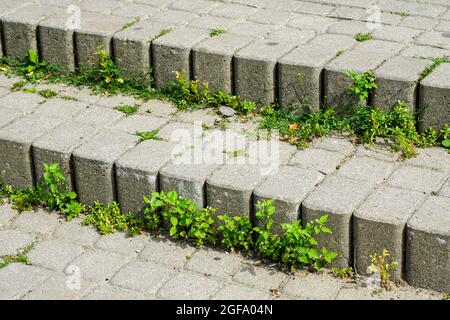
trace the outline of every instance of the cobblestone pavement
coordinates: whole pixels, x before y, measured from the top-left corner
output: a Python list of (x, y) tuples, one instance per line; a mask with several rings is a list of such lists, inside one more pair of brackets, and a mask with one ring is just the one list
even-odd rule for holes
[(57, 215), (40, 210), (19, 213), (8, 205), (0, 205), (0, 256), (17, 253), (20, 249), (33, 243), (33, 248), (28, 254), (30, 264), (14, 263), (0, 269), (0, 299), (180, 299), (212, 299), (229, 300), (252, 299), (270, 300), (281, 299), (442, 299), (442, 294), (427, 290), (413, 288), (405, 285), (396, 287), (391, 291), (376, 292), (365, 285), (365, 279), (361, 277), (354, 281), (347, 281), (333, 277), (326, 271), (322, 274), (300, 272), (288, 274), (239, 255), (222, 252), (206, 248), (197, 249), (182, 242), (175, 242), (156, 236), (142, 235), (130, 238), (121, 233), (101, 237), (94, 229), (82, 225), (79, 219), (67, 222)]

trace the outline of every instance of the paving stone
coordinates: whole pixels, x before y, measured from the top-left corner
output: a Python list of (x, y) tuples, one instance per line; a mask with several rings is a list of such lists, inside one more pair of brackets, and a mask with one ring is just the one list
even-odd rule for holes
[(420, 207), (408, 222), (406, 236), (406, 263), (405, 267), (407, 271), (406, 277), (409, 284), (417, 286), (428, 287), (437, 290), (446, 292), (450, 291), (450, 262), (448, 252), (448, 246), (450, 239), (450, 233), (448, 227), (450, 223), (450, 199), (443, 197), (436, 197), (432, 196)]
[(265, 105), (273, 102), (276, 97), (275, 94), (277, 90), (276, 85), (276, 71), (277, 59), (288, 53), (290, 51), (295, 48), (296, 44), (287, 42), (277, 42), (262, 40), (257, 40), (236, 53), (234, 57), (234, 81), (235, 91), (237, 95), (246, 100), (256, 101), (260, 104)]
[(111, 127), (113, 124), (124, 117), (123, 113), (119, 111), (111, 109), (100, 107), (93, 106), (86, 111), (77, 116), (73, 119), (74, 121), (99, 128)]
[(332, 18), (336, 18), (354, 20), (358, 20), (363, 18), (363, 17), (367, 16), (367, 13), (365, 9), (350, 7), (337, 7), (326, 15)]
[[(203, 137), (203, 130), (200, 124), (195, 125), (195, 124), (179, 122), (169, 122), (168, 124), (162, 127), (158, 133), (158, 136), (164, 140), (176, 143), (179, 149), (180, 153), (185, 152), (186, 147), (192, 147), (197, 141)], [(179, 150), (174, 150), (174, 155), (177, 151)]]
[(114, 58), (117, 65), (123, 72), (123, 75), (139, 77), (146, 74), (151, 65), (151, 40), (155, 39), (160, 34), (162, 30), (172, 28), (172, 25), (168, 23), (155, 22), (150, 20), (145, 20), (139, 22), (132, 26), (116, 33), (113, 38)]
[(130, 3), (127, 3), (127, 5), (118, 8), (113, 11), (113, 15), (118, 16), (129, 17), (127, 18), (145, 19), (155, 15), (159, 13), (161, 11), (158, 9), (150, 6)]
[(31, 145), (35, 140), (61, 123), (61, 120), (45, 117), (40, 117), (31, 115), (27, 115), (16, 121), (0, 129), (0, 168), (0, 178), (4, 183), (17, 188), (23, 188), (32, 187), (34, 183), (33, 169), (33, 165), (31, 153)]
[(425, 58), (430, 59), (440, 57), (448, 54), (448, 50), (429, 46), (415, 46), (417, 45), (406, 48), (401, 53), (402, 56), (405, 56), (419, 58)]
[(13, 84), (21, 80), (21, 78), (20, 77), (12, 76), (1, 73), (0, 74), (0, 87), (1, 87), (9, 89), (13, 86)]
[(430, 17), (437, 17), (445, 12), (445, 7), (435, 5), (431, 5), (427, 3), (408, 2), (396, 0), (381, 0), (379, 3), (380, 8), (386, 11), (395, 12), (404, 11), (410, 13), (408, 14)]
[(170, 7), (168, 8), (177, 10), (190, 12), (198, 14), (205, 14), (207, 13), (217, 6), (217, 3), (213, 1), (200, 0), (196, 0), (193, 4), (193, 2), (189, 0), (178, 0), (168, 6)]
[(223, 17), (233, 19), (244, 19), (253, 13), (258, 9), (244, 5), (233, 3), (220, 3), (211, 10), (208, 14), (212, 16)]
[(55, 239), (60, 239), (60, 240), (77, 244), (88, 247), (93, 247), (95, 242), (99, 239), (100, 235), (93, 227), (89, 226), (82, 226), (82, 219), (76, 218), (71, 221), (63, 223), (54, 231), (53, 235)]
[(175, 275), (172, 269), (150, 262), (135, 261), (127, 265), (116, 274), (111, 281), (112, 284), (117, 286), (142, 292), (149, 294), (155, 294), (162, 285)]
[(11, 255), (17, 254), (21, 250), (31, 244), (35, 239), (35, 234), (25, 232), (17, 230), (5, 230), (0, 232), (0, 256)]
[(93, 126), (81, 124), (76, 122), (65, 122), (45, 135), (37, 139), (33, 144), (33, 158), (35, 178), (37, 182), (42, 181), (44, 172), (44, 164), (58, 163), (65, 177), (69, 190), (75, 190), (75, 182), (73, 178), (72, 152), (78, 147), (87, 141), (100, 131)]
[(178, 112), (172, 119), (176, 121), (191, 123), (199, 123), (208, 125), (212, 126), (218, 121), (224, 119), (215, 112), (215, 110), (207, 109), (208, 108), (201, 109), (182, 111)]
[[(437, 193), (442, 186), (444, 182), (448, 176), (448, 173), (443, 172), (434, 170), (417, 167), (409, 166), (404, 166), (397, 169), (391, 176), (387, 182), (389, 185), (411, 190), (420, 191), (426, 193)], [(420, 184), (416, 183), (421, 180)]]
[(161, 22), (178, 25), (185, 25), (192, 21), (198, 17), (198, 15), (192, 13), (180, 11), (172, 10), (164, 10), (159, 13), (159, 14), (152, 17), (152, 20), (157, 22)]
[[(13, 209), (11, 205), (6, 204), (2, 204), (1, 206), (0, 204), (0, 229), (7, 228), (11, 222), (19, 213), (17, 210)], [(1, 204), (1, 199), (0, 202)]]
[(367, 22), (351, 20), (339, 20), (338, 22), (334, 24), (329, 28), (327, 32), (329, 33), (336, 34), (342, 34), (347, 35), (353, 37), (357, 34), (359, 33), (364, 34), (370, 33), (372, 31), (369, 24)]
[(69, 267), (78, 268), (82, 279), (84, 279), (98, 282), (102, 282), (110, 280), (112, 276), (131, 260), (129, 257), (102, 250), (88, 250), (70, 263)]
[(20, 213), (18, 217), (14, 221), (12, 225), (17, 229), (29, 232), (45, 234), (49, 234), (57, 228), (61, 222), (62, 219), (60, 215), (55, 213), (50, 213), (42, 209), (38, 209), (35, 211), (29, 211)]
[(300, 13), (304, 13), (316, 15), (325, 15), (329, 13), (330, 11), (334, 9), (334, 6), (325, 4), (306, 2), (302, 1), (298, 4), (297, 8), (293, 11)]
[(6, 108), (10, 109), (24, 113), (29, 113), (33, 112), (40, 103), (44, 102), (44, 99), (39, 96), (40, 95), (31, 94), (23, 92), (14, 92), (4, 97), (0, 98), (0, 108)]
[(253, 190), (264, 178), (261, 173), (261, 167), (247, 164), (247, 165), (226, 164), (214, 172), (207, 180), (206, 188), (207, 196), (207, 204), (212, 207), (217, 209), (217, 214), (223, 214), (247, 216), (252, 215), (253, 211), (252, 194)]
[(235, 254), (230, 254), (222, 252), (210, 250), (202, 250), (194, 253), (184, 266), (185, 269), (206, 275), (207, 277), (211, 276), (215, 278), (227, 279), (231, 279), (241, 265), (241, 259)]
[(71, 275), (56, 274), (51, 276), (41, 284), (39, 285), (21, 299), (24, 300), (77, 300), (90, 291), (95, 288), (96, 284), (88, 280), (71, 278)]
[(377, 78), (377, 88), (375, 93), (372, 97), (372, 102), (373, 106), (386, 111), (391, 111), (396, 104), (400, 101), (406, 102), (410, 111), (413, 112), (418, 103), (417, 99), (418, 95), (417, 92), (418, 88), (417, 84), (421, 72), (427, 67), (431, 65), (431, 61), (422, 59), (403, 57), (395, 57), (388, 60), (373, 72)]
[(428, 76), (420, 83), (420, 100), (419, 105), (424, 108), (420, 111), (419, 126), (419, 130), (425, 130), (430, 127), (431, 127), (437, 130), (441, 129), (446, 124), (450, 123), (450, 116), (448, 111), (450, 107), (448, 96), (450, 92), (449, 78), (450, 70), (450, 64), (441, 64)]
[(147, 236), (141, 235), (130, 237), (127, 233), (121, 232), (117, 232), (109, 235), (102, 236), (95, 244), (95, 246), (101, 249), (117, 253), (128, 256), (137, 256), (148, 243), (149, 240)]
[[(119, 130), (131, 134), (135, 134), (138, 132), (145, 132), (157, 130), (166, 124), (169, 120), (162, 118), (158, 117), (154, 117), (146, 115), (132, 115), (121, 120), (110, 128), (114, 130)], [(139, 140), (138, 136), (136, 139)]]
[(316, 36), (316, 32), (309, 30), (303, 30), (292, 28), (284, 27), (280, 27), (269, 33), (265, 38), (266, 41), (273, 42), (295, 42), (296, 45), (300, 45), (306, 43), (312, 39)]
[(228, 284), (223, 287), (214, 295), (213, 300), (270, 300), (271, 296), (269, 292), (267, 292), (241, 285), (237, 284)]
[(332, 230), (332, 234), (319, 234), (316, 239), (320, 243), (329, 250), (336, 252), (338, 256), (332, 263), (333, 266), (346, 267), (350, 266), (352, 259), (350, 255), (351, 249), (351, 224), (352, 214), (367, 197), (373, 189), (373, 184), (368, 182), (358, 181), (342, 177), (329, 177), (323, 182), (303, 201), (302, 205), (303, 223), (315, 220), (323, 215), (328, 215), (329, 219), (326, 225)]
[(94, 94), (91, 90), (84, 87), (79, 87), (67, 86), (63, 85), (62, 87), (61, 85), (61, 89), (58, 94), (62, 97), (70, 98), (90, 104), (94, 104), (99, 100), (99, 96)]
[(149, 114), (153, 116), (168, 118), (178, 110), (169, 102), (158, 100), (151, 100), (147, 102), (146, 102), (142, 105), (140, 109), (143, 114)]
[(396, 42), (408, 44), (414, 44), (415, 40), (422, 32), (419, 30), (404, 27), (396, 26), (383, 25), (382, 27), (374, 30), (373, 35), (374, 38), (377, 39)]
[(160, 169), (172, 159), (172, 152), (174, 145), (164, 141), (152, 140), (148, 140), (141, 143), (134, 148), (119, 157), (115, 163), (118, 198), (120, 204), (123, 211), (138, 214), (143, 213), (145, 206), (143, 198), (145, 196), (150, 197), (152, 192), (157, 192), (159, 188), (158, 174)]
[(401, 157), (401, 153), (397, 152), (393, 152), (385, 147), (384, 148), (379, 146), (373, 145), (358, 145), (356, 149), (356, 154), (354, 155), (361, 157), (369, 157), (380, 160), (390, 162), (394, 162), (398, 161)]
[(163, 88), (171, 82), (176, 80), (176, 72), (183, 72), (187, 79), (189, 79), (191, 72), (191, 48), (193, 47), (202, 40), (210, 36), (208, 30), (184, 27), (181, 28), (178, 28), (153, 41), (152, 46), (152, 61), (156, 87)]
[(450, 32), (450, 21), (441, 21), (435, 28), (435, 30), (440, 31), (446, 32)]
[(263, 38), (272, 32), (278, 29), (278, 27), (273, 25), (262, 24), (248, 21), (244, 21), (233, 26), (227, 30), (227, 33), (235, 34), (246, 37), (255, 38)]
[(434, 169), (446, 172), (450, 172), (450, 158), (447, 150), (443, 148), (439, 147), (430, 147), (432, 148), (417, 149), (418, 153), (415, 157), (405, 160), (405, 164), (413, 166), (422, 167), (427, 168)]
[(36, 107), (33, 113), (38, 116), (55, 118), (64, 120), (68, 120), (85, 111), (90, 107), (86, 104), (81, 102), (61, 99), (57, 98), (48, 100), (41, 104)]
[(431, 32), (426, 32), (417, 38), (416, 43), (418, 45), (422, 45), (436, 47), (449, 50), (450, 48), (450, 38), (447, 36), (445, 36), (446, 32), (438, 32), (435, 31)]
[(436, 23), (432, 18), (421, 17), (417, 16), (407, 16), (400, 22), (399, 26), (405, 27), (422, 30), (431, 31)]
[(282, 284), (288, 279), (288, 275), (284, 273), (271, 269), (264, 267), (258, 267), (253, 265), (249, 263), (244, 263), (241, 267), (235, 274), (233, 277), (233, 280), (242, 284), (245, 285), (257, 288), (265, 292), (269, 293), (271, 289), (279, 289)]
[(111, 0), (98, 0), (94, 1), (85, 1), (80, 3), (79, 5), (81, 10), (90, 12), (99, 13), (106, 15), (108, 15), (115, 9), (123, 5), (123, 3), (119, 1)]
[(150, 297), (142, 293), (131, 290), (124, 289), (109, 285), (108, 283), (104, 285), (97, 288), (87, 295), (83, 297), (83, 300), (146, 300), (150, 298)]
[(323, 33), (331, 26), (339, 20), (337, 20), (332, 18), (316, 16), (304, 14), (295, 14), (288, 22), (287, 26), (301, 29), (314, 30), (318, 32)]
[(310, 148), (312, 149), (307, 149), (298, 151), (291, 160), (291, 164), (307, 170), (312, 170), (320, 172), (326, 175), (333, 173), (339, 167), (341, 163), (345, 158), (345, 156), (337, 152), (334, 152), (321, 149), (314, 149)]
[(338, 300), (352, 300), (356, 299), (361, 300), (380, 300), (387, 299), (383, 297), (383, 292), (379, 293), (372, 288), (368, 287), (364, 287), (358, 284), (359, 285), (345, 285), (339, 290), (338, 294), (335, 299)]
[(193, 254), (196, 250), (195, 247), (189, 246), (187, 243), (170, 241), (170, 240), (159, 238), (153, 238), (145, 248), (140, 252), (139, 258), (148, 261), (152, 261), (157, 263), (162, 264), (175, 268), (181, 269), (185, 264), (191, 258)]
[(423, 193), (384, 186), (382, 186), (369, 196), (367, 200), (358, 208), (354, 215), (353, 222), (353, 234), (355, 265), (357, 273), (365, 274), (370, 264), (371, 257), (374, 253), (381, 254), (382, 250), (387, 249), (390, 254), (389, 260), (398, 262), (398, 268), (392, 272), (393, 278), (400, 279), (405, 270), (403, 269), (404, 261), (404, 247), (405, 249), (404, 236), (406, 223), (420, 204), (426, 199)]
[(306, 105), (310, 105), (312, 109), (319, 109), (322, 103), (321, 99), (324, 89), (322, 86), (323, 80), (323, 68), (331, 59), (335, 58), (338, 51), (347, 49), (354, 45), (356, 42), (353, 38), (341, 35), (327, 35), (319, 36), (309, 43), (301, 46), (292, 51), (279, 60), (278, 74), (279, 84), (279, 93), (281, 104), (285, 107), (293, 103), (298, 103)]
[(107, 130), (94, 137), (73, 152), (74, 166), (77, 191), (80, 201), (87, 204), (93, 204), (96, 200), (106, 203), (111, 203), (117, 199), (115, 170), (114, 161), (136, 144), (136, 136), (131, 135), (117, 130)]
[(162, 287), (157, 295), (163, 298), (181, 300), (190, 300), (207, 299), (213, 296), (217, 292), (221, 285), (215, 280), (209, 278), (205, 278), (195, 274), (187, 273), (182, 273), (176, 275), (172, 278)]
[(24, 58), (29, 50), (38, 51), (38, 43), (36, 35), (37, 31), (37, 27), (40, 21), (57, 13), (58, 9), (54, 7), (35, 4), (29, 4), (19, 8), (13, 12), (2, 17), (3, 41), (5, 55), (15, 58), (21, 59)]
[(211, 37), (202, 41), (193, 48), (192, 56), (193, 62), (193, 73), (195, 78), (199, 79), (200, 82), (208, 82), (210, 91), (222, 90), (229, 93), (232, 92), (233, 75), (232, 70), (232, 66), (233, 56), (236, 51), (242, 48), (250, 42), (250, 38), (243, 36), (235, 35), (227, 32), (214, 37)]
[(37, 267), (23, 264), (9, 264), (7, 267), (0, 269), (0, 281), (2, 284), (2, 289), (0, 292), (0, 299), (7, 300), (19, 299), (48, 278), (52, 273), (51, 271)]
[(58, 240), (44, 240), (36, 244), (33, 248), (28, 255), (28, 257), (32, 264), (57, 271), (63, 271), (69, 262), (73, 260), (84, 252), (84, 250), (81, 246)]
[(0, 108), (0, 128), (4, 126), (5, 126), (21, 117), (23, 114), (19, 111), (9, 109), (5, 108)]
[(259, 10), (252, 14), (246, 19), (249, 21), (264, 24), (280, 25), (284, 25), (288, 22), (291, 17), (291, 14), (287, 12), (282, 10), (272, 9), (259, 9)]
[(444, 185), (441, 189), (439, 193), (440, 196), (450, 197), (450, 178)]
[(332, 137), (322, 137), (315, 140), (311, 145), (312, 148), (316, 148), (330, 151), (334, 152), (338, 152), (346, 156), (350, 156), (355, 153), (356, 148), (354, 144), (350, 141), (348, 139), (336, 136), (336, 137), (330, 136)]
[(324, 78), (325, 84), (325, 95), (327, 103), (335, 108), (338, 113), (343, 114), (348, 113), (348, 105), (366, 104), (366, 101), (361, 101), (355, 96), (351, 96), (349, 92), (349, 88), (352, 83), (351, 79), (345, 73), (351, 70), (358, 72), (363, 72), (375, 69), (387, 59), (398, 53), (404, 47), (400, 44), (378, 40), (371, 40), (359, 44), (353, 49), (345, 52), (326, 66)]
[(110, 108), (113, 109), (117, 107), (123, 106), (136, 105), (141, 105), (142, 101), (137, 99), (132, 96), (122, 95), (118, 94), (120, 95), (106, 95), (101, 97), (96, 103), (97, 105)]
[(274, 231), (282, 233), (281, 224), (286, 223), (290, 223), (301, 218), (301, 203), (306, 197), (323, 179), (323, 175), (317, 172), (305, 170), (299, 168), (288, 166), (281, 166), (276, 174), (269, 176), (265, 181), (255, 188), (253, 199), (256, 211), (256, 204), (273, 198), (276, 211), (273, 217), (275, 223), (274, 227)]
[(114, 34), (122, 29), (122, 27), (131, 21), (131, 19), (122, 17), (111, 16), (97, 13), (91, 13), (85, 12), (82, 19), (80, 20), (81, 24), (80, 28), (75, 30), (76, 59), (78, 68), (84, 71), (95, 63), (94, 57), (98, 47), (102, 47), (106, 50), (106, 54), (110, 54), (111, 41)]
[(191, 27), (205, 29), (209, 30), (210, 32), (215, 29), (218, 29), (226, 31), (228, 29), (232, 26), (238, 24), (239, 20), (220, 17), (205, 16), (201, 16), (197, 18), (196, 18), (189, 23), (188, 26)]
[(309, 275), (304, 277), (297, 277), (288, 281), (284, 287), (282, 288), (282, 292), (291, 296), (295, 297), (299, 297), (303, 299), (313, 300), (334, 299), (337, 295), (342, 285), (342, 283), (336, 279), (330, 276), (326, 275), (319, 277), (313, 275)]
[(338, 170), (337, 175), (342, 176), (356, 180), (368, 181), (373, 183), (378, 184), (382, 183), (387, 180), (396, 167), (396, 164), (375, 159), (368, 157), (354, 157), (348, 161)]

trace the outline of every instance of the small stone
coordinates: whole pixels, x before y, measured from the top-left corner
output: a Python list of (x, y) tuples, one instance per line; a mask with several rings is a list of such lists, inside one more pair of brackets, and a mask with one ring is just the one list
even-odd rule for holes
[(219, 109), (219, 112), (225, 117), (231, 117), (235, 115), (236, 113), (236, 111), (230, 107), (225, 106), (221, 106)]

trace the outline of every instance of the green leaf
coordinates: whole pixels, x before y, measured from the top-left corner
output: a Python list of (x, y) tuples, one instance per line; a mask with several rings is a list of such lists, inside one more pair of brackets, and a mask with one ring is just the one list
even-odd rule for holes
[(446, 149), (450, 149), (450, 139), (445, 139), (447, 140), (443, 140), (442, 143), (443, 147), (448, 148)]
[(174, 225), (173, 227), (171, 227), (169, 232), (170, 236), (172, 236), (176, 234), (177, 233), (177, 229)]

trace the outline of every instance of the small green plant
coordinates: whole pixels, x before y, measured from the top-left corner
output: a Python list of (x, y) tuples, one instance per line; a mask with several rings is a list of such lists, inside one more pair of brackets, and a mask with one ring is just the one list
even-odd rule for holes
[(354, 37), (356, 41), (361, 42), (362, 42), (374, 39), (372, 33), (356, 33)]
[(0, 269), (5, 267), (12, 263), (20, 263), (31, 264), (27, 256), (29, 252), (33, 249), (34, 245), (34, 243), (31, 244), (25, 247), (16, 254), (14, 255), (9, 255), (1, 256), (0, 259)]
[(436, 57), (432, 59), (432, 63), (424, 68), (424, 70), (420, 73), (419, 77), (418, 82), (420, 82), (426, 78), (429, 75), (440, 65), (446, 63), (450, 63), (450, 57), (448, 56), (442, 56), (440, 57)]
[(342, 55), (345, 51), (344, 49), (341, 49), (337, 51), (336, 56), (338, 57)]
[(249, 217), (240, 216), (238, 215), (231, 217), (228, 215), (219, 215), (217, 220), (221, 221), (221, 225), (217, 229), (220, 239), (220, 243), (225, 249), (233, 251), (238, 250), (244, 250), (249, 251), (253, 246), (253, 227)]
[(139, 111), (140, 105), (136, 104), (132, 104), (134, 105), (122, 105), (114, 107), (113, 109), (121, 112), (125, 114), (127, 117), (135, 114)]
[(22, 70), (27, 78), (30, 79), (36, 79), (36, 77), (40, 77), (40, 73), (44, 72), (48, 65), (45, 61), (41, 61), (39, 58), (38, 52), (37, 51), (29, 50), (27, 55), (24, 60), (20, 63), (19, 62), (18, 68)]
[(37, 89), (35, 88), (25, 88), (24, 87), (23, 92), (28, 93), (38, 93)]
[(361, 102), (368, 100), (369, 95), (373, 90), (377, 88), (376, 82), (376, 78), (372, 71), (368, 71), (361, 73), (352, 70), (345, 73), (352, 80), (353, 84), (349, 88), (349, 93), (354, 95), (358, 97)]
[(58, 93), (52, 90), (49, 89), (39, 90), (38, 93), (39, 95), (44, 98), (49, 99), (56, 97), (58, 94)]
[(387, 258), (391, 255), (387, 249), (382, 249), (381, 255), (375, 252), (371, 255), (371, 264), (369, 268), (373, 273), (378, 272), (380, 273), (381, 287), (387, 289), (391, 288), (390, 287), (391, 272), (397, 270), (398, 264), (396, 261), (387, 262)]
[(442, 300), (450, 300), (450, 294), (448, 293), (444, 293), (443, 296)]
[(277, 260), (280, 256), (283, 248), (283, 244), (281, 236), (272, 232), (274, 224), (272, 217), (275, 212), (275, 208), (273, 204), (273, 200), (266, 200), (268, 201), (259, 202), (256, 207), (256, 212), (255, 214), (257, 222), (257, 226), (253, 229), (256, 235), (255, 248), (256, 252), (263, 256), (267, 257), (273, 260)]
[(161, 140), (161, 139), (158, 135), (159, 129), (154, 129), (156, 130), (146, 131), (137, 131), (136, 134), (139, 138), (138, 144), (139, 143), (148, 140)]
[(140, 17), (135, 17), (133, 20), (127, 23), (122, 26), (121, 30), (124, 30), (131, 27), (140, 21)]
[(395, 14), (399, 16), (404, 17), (410, 16), (411, 15), (407, 12), (399, 11), (400, 12), (395, 12)]
[(217, 36), (226, 32), (224, 29), (216, 28), (214, 29), (212, 29), (209, 34), (211, 38), (212, 37)]
[(352, 267), (341, 268), (333, 267), (331, 270), (332, 274), (342, 279), (347, 278), (352, 278), (354, 275), (354, 271)]
[(12, 85), (11, 90), (14, 91), (18, 91), (22, 89), (27, 83), (27, 81), (23, 80), (16, 82)]
[(42, 203), (42, 190), (39, 188), (30, 188), (26, 189), (21, 189), (12, 191), (10, 188), (9, 198), (13, 208), (21, 212), (24, 211), (29, 211), (33, 210), (33, 208)]
[(161, 30), (155, 37), (150, 40), (151, 41), (153, 41), (169, 33), (174, 29), (171, 28), (165, 28)]

